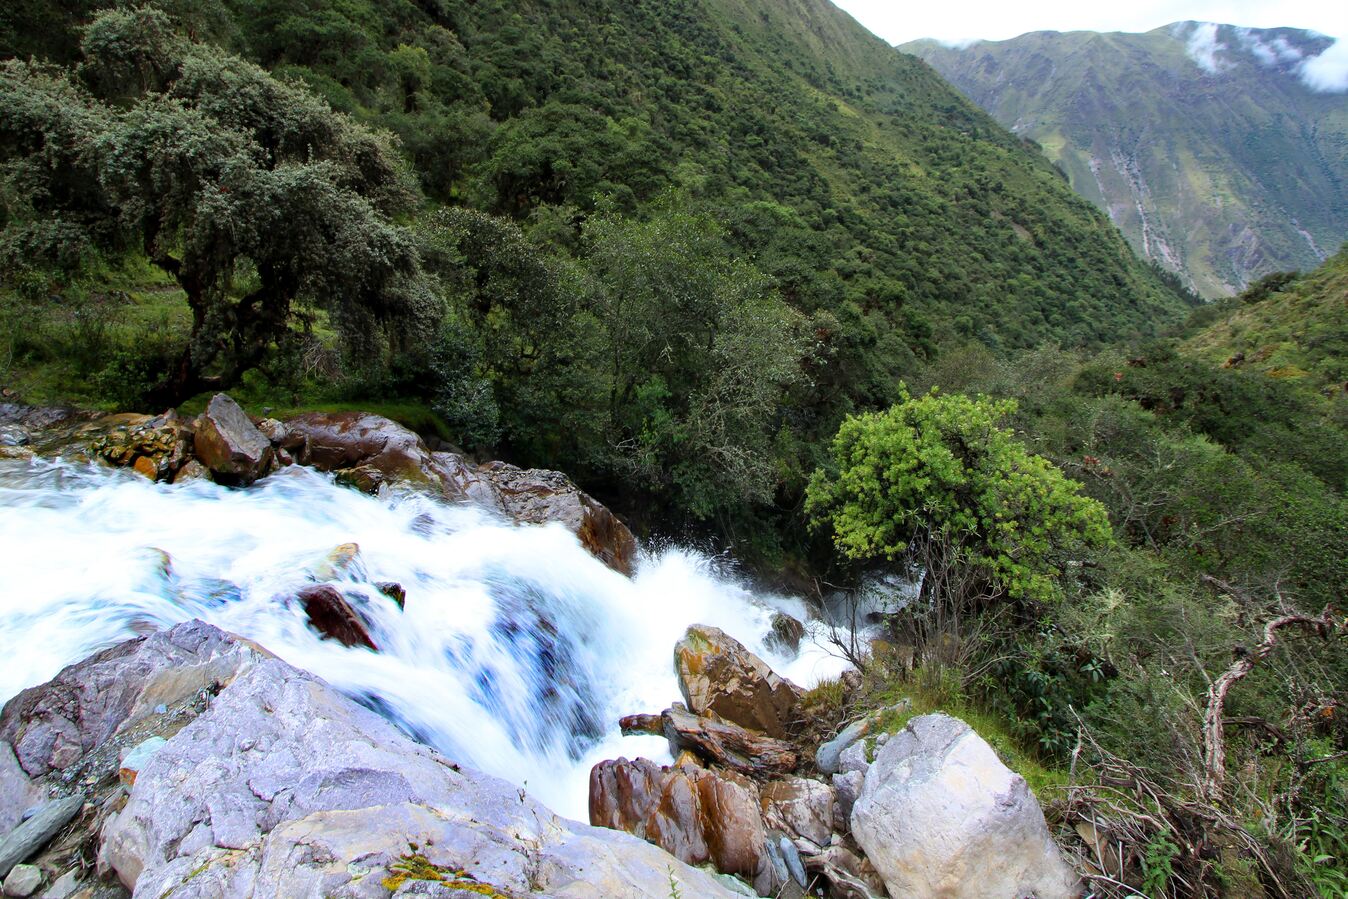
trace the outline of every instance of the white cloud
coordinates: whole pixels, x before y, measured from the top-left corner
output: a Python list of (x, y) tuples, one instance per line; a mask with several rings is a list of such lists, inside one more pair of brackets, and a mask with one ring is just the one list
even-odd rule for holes
[(1235, 34), (1242, 47), (1252, 54), (1257, 62), (1267, 68), (1274, 68), (1281, 64), (1288, 64), (1300, 61), (1304, 55), (1301, 50), (1288, 42), (1285, 37), (1279, 36), (1269, 40), (1264, 39), (1264, 32), (1248, 28), (1235, 28)]
[(1202, 70), (1212, 75), (1222, 71), (1223, 63), (1218, 57), (1219, 52), (1226, 49), (1225, 45), (1218, 40), (1218, 24), (1210, 23), (1198, 23), (1192, 32), (1186, 44), (1186, 53)]
[(1130, 0), (1126, 3), (1084, 3), (1079, 0), (1024, 0), (1013, 4), (1000, 0), (947, 0), (935, 3), (911, 3), (898, 0), (834, 0), (869, 29), (892, 44), (925, 37), (946, 41), (975, 39), (1000, 40), (1039, 30), (1147, 31), (1180, 21), (1204, 21), (1261, 28), (1312, 28), (1332, 36), (1348, 39), (1348, 4), (1342, 0)]
[(1337, 93), (1348, 92), (1348, 40), (1339, 39), (1319, 55), (1308, 59), (1300, 65), (1298, 72), (1301, 79), (1310, 89), (1323, 93)]

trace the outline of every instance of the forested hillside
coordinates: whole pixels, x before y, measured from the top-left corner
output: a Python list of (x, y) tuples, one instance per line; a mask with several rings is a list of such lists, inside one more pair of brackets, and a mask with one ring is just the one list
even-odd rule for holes
[(889, 403), (903, 374), (956, 338), (1012, 349), (1054, 340), (1085, 347), (1150, 333), (1181, 316), (1188, 301), (1137, 260), (1107, 220), (1075, 195), (1048, 164), (943, 84), (926, 66), (893, 51), (823, 0), (784, 7), (705, 0), (671, 3), (414, 3), (385, 0), (335, 5), (259, 0), (143, 6), (94, 18), (95, 3), (24, 3), (4, 9), (3, 136), (6, 158), (4, 261), (12, 315), (34, 319), (14, 332), (16, 364), (53, 392), (124, 404), (181, 402), (205, 387), (289, 379), (361, 395), (436, 407), (454, 440), (577, 472), (600, 491), (633, 481), (696, 518), (771, 501), (779, 485), (802, 484), (814, 443), (848, 411)]
[(1333, 42), (1323, 35), (1292, 28), (1260, 29), (1181, 21), (1146, 33), (1036, 32), (1005, 41), (981, 42), (958, 48), (920, 40), (901, 47), (928, 61), (957, 87), (1015, 133), (1039, 143), (1081, 194), (1108, 212), (1139, 252), (1175, 272), (1206, 297), (1229, 296), (1272, 271), (1313, 268), (1348, 238), (1348, 94), (1315, 90), (1302, 79), (1301, 67)]

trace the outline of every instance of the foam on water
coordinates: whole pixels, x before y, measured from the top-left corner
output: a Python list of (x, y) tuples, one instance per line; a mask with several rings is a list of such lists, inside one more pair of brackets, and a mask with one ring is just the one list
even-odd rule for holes
[[(335, 485), (330, 476), (291, 467), (244, 491), (198, 482), (176, 486), (151, 483), (126, 471), (38, 460), (0, 462), (0, 643), (7, 655), (0, 669), (0, 703), (98, 649), (146, 631), (197, 617), (258, 642), (293, 664), (316, 673), (453, 758), (517, 783), (566, 816), (585, 819), (588, 770), (595, 761), (620, 755), (668, 759), (660, 737), (620, 737), (615, 723), (622, 714), (659, 711), (678, 698), (671, 648), (690, 623), (720, 626), (764, 657), (776, 670), (805, 686), (843, 669), (821, 639), (808, 639), (796, 659), (778, 658), (763, 645), (773, 607), (803, 614), (800, 600), (756, 594), (699, 553), (673, 548), (643, 558), (634, 579), (623, 578), (596, 561), (560, 526), (516, 527), (469, 506), (443, 504), (413, 493), (372, 497)], [(378, 654), (320, 639), (290, 596), (320, 576), (330, 551), (344, 542), (360, 545), (359, 561), (334, 581), (371, 624)], [(404, 612), (373, 586), (380, 581), (398, 581), (408, 593)]]

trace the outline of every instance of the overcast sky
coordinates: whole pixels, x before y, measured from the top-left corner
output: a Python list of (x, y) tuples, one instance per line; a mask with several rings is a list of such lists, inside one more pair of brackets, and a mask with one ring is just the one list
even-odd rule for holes
[(922, 37), (931, 37), (950, 42), (974, 39), (1002, 40), (1033, 30), (1145, 31), (1183, 19), (1265, 28), (1287, 26), (1314, 30), (1339, 38), (1348, 38), (1348, 0), (1130, 0), (1126, 2), (1094, 3), (1075, 0), (918, 0), (833, 0), (874, 33), (894, 44)]

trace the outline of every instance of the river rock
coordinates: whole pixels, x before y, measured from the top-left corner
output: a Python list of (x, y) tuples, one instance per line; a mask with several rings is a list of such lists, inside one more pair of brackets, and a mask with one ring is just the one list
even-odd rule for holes
[(84, 804), (84, 798), (81, 794), (48, 801), (0, 841), (0, 878), (6, 877), (14, 866), (26, 860), (38, 851), (80, 811)]
[(53, 680), (17, 694), (0, 713), (0, 740), (9, 745), (23, 770), (32, 779), (73, 766), (91, 749), (105, 742), (121, 728), (153, 714), (156, 706), (173, 704), (196, 693), (229, 682), (255, 655), (216, 629), (197, 621), (176, 628), (113, 646), (61, 671)]
[(362, 646), (374, 651), (379, 651), (366, 625), (340, 591), (330, 584), (316, 584), (302, 589), (296, 595), (311, 625), (326, 638), (335, 640), (348, 647)]
[(389, 722), (334, 691), (321, 680), (214, 631), (252, 658), (206, 708), (146, 762), (131, 789), (125, 807), (104, 826), (100, 859), (135, 895), (188, 899), (227, 896), (388, 896), (383, 882), (399, 859), (414, 852), (442, 870), (462, 870), (503, 893), (536, 893), (559, 897), (606, 896), (668, 899), (671, 879), (684, 896), (733, 896), (706, 874), (627, 834), (581, 825), (555, 816), (513, 785), (459, 766), (407, 737)]
[(833, 789), (829, 785), (804, 777), (790, 777), (765, 784), (760, 791), (761, 809), (764, 820), (768, 826), (795, 836), (804, 837), (817, 844), (826, 845), (833, 834), (836, 802)]
[(352, 479), (385, 482), (402, 482), (440, 489), (440, 479), (434, 469), (430, 452), (415, 433), (385, 417), (361, 412), (313, 412), (287, 420), (281, 444), (299, 463), (339, 474), (364, 470), (362, 475), (348, 475)]
[(39, 803), (40, 795), (38, 789), (30, 780), (19, 764), (10, 745), (5, 742), (0, 742), (0, 834), (6, 834), (21, 822), (24, 811)]
[(450, 500), (477, 504), (524, 524), (561, 523), (575, 535), (589, 552), (619, 572), (630, 576), (638, 547), (635, 538), (611, 511), (575, 486), (563, 473), (536, 469), (522, 469), (499, 461), (474, 466), (459, 453), (431, 452), (415, 433), (385, 417), (364, 413), (307, 413), (285, 422), (285, 435), (279, 444), (299, 462), (336, 474), (347, 483), (371, 492), (386, 483), (401, 483), (430, 490)]
[(774, 611), (771, 620), (771, 630), (764, 641), (767, 646), (777, 652), (790, 657), (798, 655), (801, 642), (805, 635), (805, 626), (801, 621), (781, 611)]
[(668, 768), (642, 758), (632, 761), (622, 758), (599, 763), (592, 769), (590, 779), (590, 824), (625, 831), (654, 843), (690, 865), (709, 863), (722, 873), (738, 875), (753, 883), (760, 893), (768, 893), (773, 885), (766, 854), (766, 835), (760, 815), (758, 790), (752, 782), (731, 772), (720, 772), (698, 767)]
[(865, 773), (861, 771), (849, 771), (832, 775), (831, 782), (834, 789), (837, 804), (836, 808), (838, 816), (835, 826), (840, 832), (846, 832), (850, 830), (850, 818), (852, 810), (864, 784)]
[(62, 875), (42, 893), (40, 899), (67, 899), (75, 893), (80, 884), (79, 870), (70, 870)]
[(37, 891), (43, 881), (43, 875), (40, 869), (35, 865), (21, 864), (13, 867), (9, 874), (3, 880), (3, 894), (8, 897), (16, 897), (20, 899), (31, 896)]
[(500, 497), (504, 512), (518, 522), (537, 524), (559, 522), (575, 534), (586, 549), (614, 570), (630, 576), (635, 562), (637, 543), (631, 532), (611, 511), (578, 488), (563, 473), (538, 469), (522, 469), (500, 462), (490, 462), (480, 468), (490, 479)]
[(757, 656), (720, 629), (704, 625), (692, 625), (675, 647), (674, 660), (680, 688), (689, 709), (697, 715), (714, 715), (747, 728), (759, 730), (775, 738), (786, 738), (798, 717), (799, 689), (779, 676)]
[(1039, 899), (1068, 899), (1078, 894), (1078, 881), (1050, 837), (1041, 809), (1023, 778), (1005, 767), (990, 746), (965, 723), (943, 714), (918, 716), (881, 748), (868, 772), (851, 817), (852, 834), (883, 879), (890, 895), (918, 899), (956, 896), (977, 899), (1035, 896)]
[(679, 703), (658, 716), (641, 714), (624, 717), (620, 722), (621, 731), (626, 735), (642, 733), (666, 736), (673, 756), (689, 750), (714, 764), (757, 779), (767, 779), (793, 771), (798, 763), (798, 756), (791, 744), (730, 723), (692, 714)]
[(209, 468), (222, 483), (245, 485), (266, 474), (273, 461), (272, 444), (256, 427), (236, 402), (226, 394), (216, 394), (209, 402), (205, 411), (198, 419), (195, 431), (195, 452), (200, 461)]

